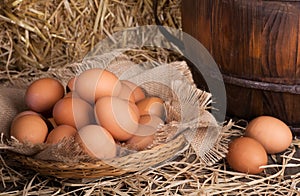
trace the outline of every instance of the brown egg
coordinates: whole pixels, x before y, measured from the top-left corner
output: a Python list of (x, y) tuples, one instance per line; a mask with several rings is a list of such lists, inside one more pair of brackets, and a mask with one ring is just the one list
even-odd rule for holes
[(117, 151), (116, 144), (113, 138), (109, 132), (104, 128), (98, 125), (87, 125), (79, 130), (76, 134), (75, 136), (75, 140), (89, 156), (99, 159), (109, 159), (115, 157)]
[(282, 121), (276, 118), (269, 116), (261, 116), (256, 118), (251, 121), (250, 122), (246, 128), (245, 132), (245, 136), (251, 137), (261, 143), (269, 154), (272, 154), (279, 153), (287, 149), (291, 144), (293, 138), (292, 137), (292, 133), (289, 127)]
[(40, 114), (34, 111), (30, 110), (26, 110), (26, 111), (21, 112), (16, 115), (13, 120), (12, 122), (13, 124), (13, 121), (14, 121), (20, 117), (25, 115), (29, 115), (28, 114), (40, 116)]
[(136, 104), (132, 102), (129, 101), (128, 104), (130, 108), (132, 108), (135, 113), (139, 116), (140, 116), (140, 112)]
[(64, 88), (62, 84), (57, 80), (52, 78), (44, 78), (33, 81), (27, 89), (25, 95), (25, 102), (30, 109), (37, 112), (46, 112), (52, 109), (52, 108), (56, 102), (64, 96)]
[(48, 128), (45, 122), (42, 118), (41, 116), (34, 114), (29, 114), (18, 117), (13, 123), (12, 123), (10, 131), (11, 136), (15, 137), (15, 138), (21, 142), (28, 142), (34, 144), (39, 144), (44, 142), (47, 136), (48, 132)]
[(135, 103), (135, 98), (132, 90), (127, 85), (123, 84), (122, 83), (122, 87), (118, 96), (119, 98), (130, 101), (134, 103)]
[(164, 124), (164, 121), (160, 118), (158, 116), (152, 115), (141, 115), (140, 118), (139, 123), (142, 124), (150, 126), (156, 128), (160, 127), (159, 126)]
[(234, 139), (229, 145), (228, 152), (226, 158), (228, 163), (231, 168), (237, 171), (250, 174), (257, 174), (263, 171), (263, 169), (258, 167), (266, 165), (268, 160), (266, 151), (265, 150), (263, 146), (257, 141), (251, 138), (247, 137), (239, 137), (241, 138)]
[(137, 107), (139, 108), (140, 114), (141, 115), (155, 115), (163, 119), (165, 115), (165, 109), (163, 104), (164, 102), (161, 98), (157, 97), (148, 97), (136, 103)]
[(79, 98), (77, 98), (68, 97), (60, 100), (56, 103), (53, 109), (53, 117), (55, 121), (58, 125), (65, 124), (72, 126), (77, 129), (79, 129), (84, 126), (86, 125), (95, 123), (94, 112), (93, 107), (87, 102)]
[[(154, 135), (154, 134), (145, 136), (135, 135), (131, 137), (131, 138), (126, 141), (126, 143), (128, 146), (128, 148), (139, 151), (147, 149), (152, 143), (153, 145)], [(147, 127), (146, 125), (144, 126), (139, 126), (137, 132), (142, 131), (140, 132), (145, 132), (145, 127)], [(149, 132), (153, 132), (156, 130), (152, 127), (148, 126), (147, 130), (149, 130)]]
[(58, 126), (54, 119), (55, 118), (46, 118), (48, 119), (44, 119), (47, 125), (48, 129), (48, 131), (50, 131), (57, 127)]
[(74, 86), (76, 78), (77, 77), (73, 77), (70, 79), (69, 80), (66, 87), (66, 92), (71, 92), (75, 90), (75, 86)]
[(13, 124), (15, 120), (22, 116), (30, 114), (31, 115), (36, 115), (42, 118), (45, 122), (48, 128), (48, 131), (52, 130), (55, 126), (57, 126), (53, 118), (48, 118), (46, 119), (45, 117), (38, 113), (31, 110), (28, 110), (21, 112), (15, 116), (12, 122)]
[(163, 120), (158, 117), (154, 115), (141, 115), (139, 121), (139, 126), (138, 130), (133, 134), (136, 136), (148, 136), (153, 134), (158, 130), (159, 126), (163, 125), (164, 124)]
[(94, 68), (85, 71), (80, 74), (77, 78), (75, 82), (75, 90), (81, 98), (89, 102), (90, 103), (94, 103), (95, 101), (101, 97), (108, 96), (117, 96), (119, 93), (121, 89), (121, 83), (117, 77), (116, 75), (115, 75), (111, 72), (98, 68)]
[(122, 82), (121, 80), (122, 84), (126, 85), (132, 90), (134, 97), (135, 101), (137, 102), (145, 98), (146, 98), (145, 94), (141, 87), (138, 86), (132, 82), (131, 82), (127, 80), (122, 80)]
[(51, 144), (56, 144), (63, 140), (63, 139), (67, 139), (71, 137), (74, 137), (77, 131), (75, 128), (69, 125), (60, 125), (56, 127), (48, 134), (46, 141), (46, 143)]
[(71, 97), (76, 98), (80, 98), (78, 94), (74, 91), (69, 91), (71, 92), (66, 93), (64, 97), (64, 98)]
[(114, 138), (115, 139), (120, 141), (124, 141), (130, 138), (134, 132), (138, 129), (139, 114), (135, 112), (138, 111), (135, 104), (131, 104), (126, 100), (121, 99), (117, 97), (103, 97), (98, 99), (96, 103), (94, 108), (96, 119), (99, 125), (100, 125), (109, 131)]
[(152, 115), (142, 115), (144, 116), (140, 116), (138, 129), (137, 130), (132, 137), (128, 140), (125, 142), (127, 143), (129, 148), (140, 151), (140, 150), (144, 150), (146, 149), (153, 144), (154, 137), (158, 127), (163, 124), (164, 124), (163, 120), (156, 116)]
[(64, 98), (73, 97), (73, 92), (69, 91), (71, 92), (66, 93), (64, 97)]

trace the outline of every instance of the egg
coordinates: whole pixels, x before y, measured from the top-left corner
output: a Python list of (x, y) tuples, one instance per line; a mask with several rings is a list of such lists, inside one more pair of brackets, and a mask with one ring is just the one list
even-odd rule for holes
[(47, 118), (48, 119), (45, 119), (46, 124), (47, 124), (49, 132), (50, 131), (54, 129), (54, 128), (58, 126), (54, 119), (55, 118)]
[(136, 104), (132, 102), (129, 101), (127, 102), (130, 108), (140, 117), (140, 112)]
[(66, 92), (71, 92), (75, 90), (75, 84), (74, 86), (76, 78), (77, 77), (73, 77), (71, 78), (70, 78), (67, 84), (66, 88)]
[(245, 132), (245, 136), (250, 137), (256, 140), (261, 143), (269, 154), (272, 154), (279, 153), (285, 150), (291, 145), (293, 137), (290, 128), (282, 121), (274, 117), (268, 116), (260, 116), (250, 121), (246, 128)]
[(41, 116), (34, 114), (29, 114), (18, 117), (11, 125), (10, 134), (19, 141), (22, 142), (28, 142), (34, 144), (39, 144), (44, 142), (47, 136), (48, 132), (48, 128), (45, 122), (42, 118)]
[(76, 98), (80, 98), (78, 94), (74, 91), (69, 91), (71, 92), (66, 93), (64, 97), (64, 98), (71, 97)]
[(51, 144), (56, 144), (63, 140), (63, 139), (67, 139), (75, 136), (75, 135), (77, 131), (75, 128), (69, 125), (60, 125), (56, 127), (48, 134), (46, 141), (46, 143)]
[(27, 115), (29, 114), (34, 115), (40, 116), (40, 114), (34, 111), (30, 110), (26, 110), (24, 111), (23, 111), (17, 114), (14, 118), (12, 122), (12, 123), (17, 119), (22, 116)]
[(122, 87), (118, 96), (119, 98), (130, 101), (134, 103), (135, 103), (135, 98), (132, 90), (127, 85), (123, 84), (122, 83)]
[(139, 121), (140, 125), (141, 124), (147, 125), (152, 127), (157, 128), (165, 123), (164, 122), (162, 119), (155, 115), (149, 115), (145, 114), (147, 115), (141, 115)]
[(155, 115), (163, 119), (165, 115), (165, 111), (164, 102), (161, 98), (157, 97), (148, 97), (136, 103), (137, 106), (140, 112), (140, 115)]
[(53, 117), (55, 121), (58, 125), (65, 124), (72, 126), (77, 129), (79, 129), (86, 125), (95, 123), (94, 111), (92, 106), (87, 102), (79, 98), (68, 97), (60, 100), (56, 103), (53, 109)]
[(64, 96), (64, 88), (62, 84), (57, 80), (53, 78), (43, 78), (36, 80), (30, 84), (25, 93), (25, 102), (28, 107), (33, 111), (42, 113), (51, 110), (55, 103), (59, 100)]
[(160, 126), (164, 124), (164, 121), (158, 117), (154, 115), (141, 115), (139, 121), (139, 127), (137, 131), (136, 131), (134, 135), (139, 136), (148, 136), (154, 134)]
[(92, 68), (94, 69), (89, 69), (83, 72), (79, 75), (78, 75), (76, 80), (75, 83), (75, 90), (81, 98), (85, 100), (90, 103), (94, 103), (95, 101), (101, 97), (108, 96), (116, 96), (120, 93), (121, 87), (121, 83), (117, 76), (111, 72), (98, 68)]
[(145, 98), (146, 98), (145, 94), (142, 88), (138, 86), (132, 82), (131, 82), (127, 80), (121, 80), (121, 83), (124, 85), (128, 86), (131, 90), (133, 93), (135, 101), (137, 102)]
[[(153, 134), (145, 136), (135, 135), (133, 136), (129, 139), (126, 142), (128, 148), (131, 149), (139, 151), (144, 150), (152, 144), (153, 144), (154, 139), (155, 135)], [(143, 133), (145, 131), (145, 127), (144, 126), (140, 126), (137, 131), (138, 132), (139, 132), (139, 128)], [(148, 128), (152, 133), (155, 129), (153, 127), (148, 127)]]
[(57, 126), (53, 118), (47, 118), (47, 119), (40, 114), (31, 110), (27, 110), (22, 112), (21, 112), (16, 115), (13, 120), (12, 123), (13, 124), (15, 120), (22, 116), (30, 114), (31, 115), (36, 115), (42, 118), (46, 124), (48, 128), (48, 131), (52, 130), (55, 126)]
[(116, 144), (113, 137), (111, 135), (106, 129), (98, 125), (88, 125), (86, 126), (81, 128), (75, 135), (75, 140), (89, 156), (99, 159), (108, 159), (112, 158), (116, 156), (117, 149)]
[(121, 99), (117, 97), (103, 97), (98, 99), (96, 103), (94, 108), (95, 114), (96, 119), (99, 125), (100, 125), (106, 129), (110, 132), (114, 139), (121, 141), (124, 141), (130, 138), (136, 131), (138, 127), (138, 123), (140, 116), (136, 105), (126, 100)]
[(257, 174), (262, 172), (264, 170), (263, 169), (259, 167), (262, 166), (267, 165), (268, 160), (266, 151), (265, 150), (263, 146), (257, 141), (251, 138), (247, 137), (239, 137), (241, 138), (234, 139), (229, 145), (228, 152), (226, 156), (226, 159), (230, 167), (235, 170), (241, 172), (251, 174)]
[(126, 141), (126, 143), (130, 149), (138, 150), (139, 151), (144, 150), (149, 147), (153, 143), (157, 129), (161, 124), (164, 124), (163, 120), (156, 116), (144, 115), (142, 116), (140, 116), (139, 125), (137, 130), (131, 138)]

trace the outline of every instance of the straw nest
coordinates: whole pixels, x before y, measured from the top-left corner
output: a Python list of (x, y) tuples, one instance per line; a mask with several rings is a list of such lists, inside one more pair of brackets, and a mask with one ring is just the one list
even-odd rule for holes
[[(142, 171), (122, 175), (118, 177), (103, 177), (95, 179), (82, 180), (59, 179), (52, 177), (43, 176), (33, 170), (26, 170), (9, 158), (3, 150), (0, 154), (0, 195), (114, 195), (252, 195), (300, 195), (300, 175), (299, 171), (300, 163), (300, 140), (295, 138), (291, 146), (283, 153), (269, 157), (269, 164), (264, 172), (258, 175), (248, 175), (230, 170), (224, 158), (210, 167), (202, 163), (190, 147), (174, 159)], [(149, 24), (154, 24), (151, 0), (111, 0), (95, 1), (81, 0), (77, 1), (69, 0), (46, 1), (38, 0), (5, 0), (0, 6), (0, 22), (1, 26), (0, 33), (0, 82), (13, 84), (15, 78), (32, 77), (43, 74), (54, 67), (63, 66), (69, 63), (80, 60), (93, 48), (98, 41), (116, 31), (133, 26)], [(159, 17), (164, 24), (173, 27), (180, 28), (180, 0), (165, 0), (159, 2)], [(137, 50), (132, 53), (135, 60), (156, 59), (163, 61), (171, 61), (179, 57), (161, 49), (153, 50)], [(221, 136), (222, 142), (228, 142), (233, 138), (238, 137), (243, 134), (245, 123), (237, 127), (238, 123), (230, 129), (225, 129)]]

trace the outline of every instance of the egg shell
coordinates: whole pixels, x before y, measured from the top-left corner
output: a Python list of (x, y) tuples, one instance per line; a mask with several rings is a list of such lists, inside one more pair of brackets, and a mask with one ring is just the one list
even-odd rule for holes
[(25, 110), (27, 111), (23, 111), (17, 114), (14, 118), (12, 122), (12, 123), (17, 119), (22, 116), (27, 115), (29, 114), (34, 115), (40, 116), (40, 114), (34, 111), (30, 110)]
[(92, 106), (87, 102), (82, 99), (78, 98), (68, 97), (60, 100), (56, 103), (53, 109), (53, 117), (57, 125), (66, 124), (72, 126), (77, 129), (79, 129), (86, 125), (95, 123), (94, 111)]
[(245, 136), (250, 137), (258, 141), (263, 145), (266, 150), (268, 154), (273, 154), (282, 152), (288, 148), (291, 145), (293, 137), (290, 128), (282, 121), (274, 117), (268, 116), (260, 116), (250, 121), (246, 128), (245, 132)]
[(111, 135), (106, 129), (98, 125), (87, 125), (79, 130), (76, 134), (75, 136), (75, 140), (89, 156), (99, 159), (108, 159), (112, 158), (116, 156), (117, 149), (116, 144), (113, 137)]
[[(154, 137), (155, 137), (154, 134), (149, 135), (144, 136), (136, 135), (133, 136), (129, 139), (126, 142), (128, 148), (131, 149), (139, 151), (147, 149), (152, 143), (153, 145)], [(139, 126), (137, 132), (144, 132), (145, 130), (145, 127), (146, 125), (142, 126)], [(148, 126), (148, 128), (146, 128), (150, 132), (155, 132), (155, 129), (152, 127)]]
[(163, 120), (158, 117), (154, 115), (141, 115), (139, 121), (139, 126), (137, 130), (134, 134), (136, 136), (148, 136), (153, 134), (158, 130), (159, 126), (163, 125), (164, 124)]
[(162, 119), (155, 115), (141, 115), (139, 121), (140, 125), (141, 124), (147, 125), (152, 127), (157, 128), (165, 123), (164, 122)]
[(257, 141), (251, 138), (247, 137), (239, 137), (241, 138), (234, 139), (229, 145), (228, 152), (226, 156), (226, 159), (230, 167), (235, 170), (241, 172), (251, 174), (257, 174), (262, 172), (263, 170), (264, 169), (258, 167), (262, 166), (267, 165), (268, 160), (266, 151), (265, 150), (263, 146)]
[(118, 96), (119, 98), (130, 101), (134, 103), (135, 103), (135, 98), (132, 90), (127, 85), (123, 84), (122, 83), (122, 87)]
[(126, 100), (121, 99), (117, 97), (103, 97), (98, 99), (96, 103), (94, 108), (96, 119), (99, 125), (100, 125), (106, 129), (110, 132), (114, 139), (121, 141), (124, 141), (130, 138), (136, 131), (138, 127), (138, 122), (140, 117), (139, 113), (136, 113), (138, 110), (135, 105), (130, 102)]
[(133, 109), (134, 112), (139, 116), (140, 116), (140, 112), (136, 104), (132, 102), (129, 101), (128, 104), (131, 109)]
[(126, 141), (127, 144), (130, 149), (138, 150), (139, 151), (144, 150), (153, 144), (153, 143), (157, 129), (160, 125), (164, 124), (163, 120), (156, 116), (152, 115), (142, 115), (144, 116), (140, 116), (138, 129), (130, 139)]
[(161, 98), (157, 97), (148, 97), (136, 103), (137, 106), (140, 112), (140, 115), (155, 115), (163, 119), (165, 115), (165, 111), (164, 102)]
[(75, 82), (75, 90), (81, 98), (85, 100), (90, 103), (95, 103), (95, 101), (101, 97), (108, 96), (116, 96), (120, 93), (121, 87), (121, 83), (117, 76), (111, 72), (98, 68), (92, 68), (94, 69), (89, 69), (81, 73), (77, 78)]
[(45, 122), (42, 118), (41, 116), (34, 114), (29, 114), (18, 117), (13, 123), (12, 123), (10, 131), (11, 136), (15, 137), (15, 138), (21, 142), (28, 142), (34, 144), (39, 144), (44, 142), (47, 136), (48, 132), (48, 128)]
[(141, 100), (146, 98), (146, 96), (142, 88), (134, 83), (130, 81), (126, 80), (121, 80), (121, 83), (128, 86), (132, 91), (134, 96), (135, 101), (137, 102)]
[(56, 127), (57, 127), (57, 125), (54, 119), (52, 118), (43, 118), (48, 128), (48, 133)]
[(15, 120), (22, 116), (30, 114), (32, 115), (36, 115), (42, 118), (45, 122), (48, 128), (48, 132), (54, 128), (56, 126), (57, 126), (53, 118), (46, 118), (42, 115), (39, 113), (35, 112), (31, 110), (28, 110), (21, 112), (16, 115), (13, 120), (12, 122), (13, 124)]
[(75, 128), (69, 125), (60, 125), (56, 127), (48, 134), (46, 141), (46, 143), (51, 144), (56, 144), (63, 140), (63, 139), (67, 139), (75, 136), (75, 135), (77, 131)]
[(36, 80), (30, 84), (25, 93), (25, 102), (28, 107), (32, 110), (40, 113), (45, 112), (51, 110), (55, 103), (59, 100), (64, 96), (64, 88), (62, 84), (57, 80), (53, 78), (42, 78), (37, 80)]
[(69, 91), (71, 92), (66, 93), (64, 97), (64, 98), (71, 97), (76, 98), (80, 98), (78, 94), (74, 91)]
[(67, 84), (66, 88), (66, 92), (71, 92), (75, 90), (75, 84), (74, 86), (76, 78), (75, 76), (71, 78), (70, 78)]

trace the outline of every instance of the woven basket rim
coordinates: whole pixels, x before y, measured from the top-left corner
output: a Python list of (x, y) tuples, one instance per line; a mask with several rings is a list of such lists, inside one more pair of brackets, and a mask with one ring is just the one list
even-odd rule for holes
[[(106, 176), (117, 176), (122, 175), (128, 173), (141, 171), (159, 164), (173, 158), (188, 147), (187, 143), (183, 135), (179, 135), (178, 137), (166, 143), (153, 147), (153, 148), (141, 151), (120, 157), (116, 157), (108, 160), (100, 160), (89, 162), (85, 161), (81, 161), (76, 163), (68, 163), (57, 161), (43, 160), (35, 159), (35, 158), (17, 153), (11, 152), (8, 155), (13, 159), (17, 161), (31, 169), (38, 171), (41, 175), (49, 175), (54, 176), (58, 178), (70, 178), (74, 179), (83, 178), (94, 178)], [(148, 161), (150, 160), (143, 157), (159, 157), (156, 155), (165, 155), (163, 156), (159, 156), (161, 160)], [(130, 160), (130, 163), (126, 165), (126, 161)], [(113, 164), (117, 165), (120, 164), (120, 167), (113, 166)]]

